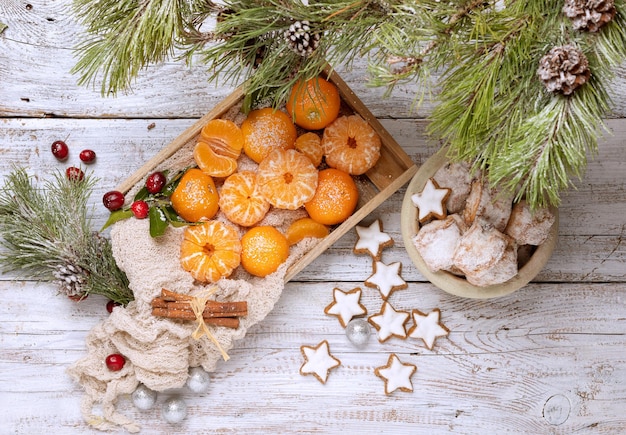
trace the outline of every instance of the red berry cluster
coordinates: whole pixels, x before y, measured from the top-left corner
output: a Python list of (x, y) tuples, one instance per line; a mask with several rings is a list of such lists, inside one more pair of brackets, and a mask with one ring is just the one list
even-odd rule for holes
[[(69, 148), (65, 141), (57, 140), (51, 144), (51, 151), (55, 158), (61, 162), (66, 161), (69, 155)], [(73, 166), (67, 168), (66, 175), (69, 180), (76, 181), (82, 181), (84, 178), (84, 172), (80, 168)], [(95, 162), (96, 154), (93, 150), (87, 149), (80, 152), (79, 157), (82, 162), (86, 164), (91, 164)]]
[[(158, 194), (162, 191), (166, 184), (166, 176), (161, 172), (154, 172), (146, 179), (145, 187), (148, 193), (153, 195)], [(109, 210), (113, 212), (123, 208), (125, 201), (125, 197), (123, 193), (118, 191), (109, 191), (103, 195), (103, 205)], [(130, 210), (137, 219), (143, 219), (149, 216), (150, 204), (144, 200), (135, 200), (130, 206)]]

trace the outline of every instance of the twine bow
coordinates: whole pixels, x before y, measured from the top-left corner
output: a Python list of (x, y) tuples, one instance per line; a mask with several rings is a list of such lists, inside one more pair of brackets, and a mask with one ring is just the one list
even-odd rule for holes
[(193, 297), (191, 301), (189, 302), (194, 314), (196, 317), (196, 321), (198, 325), (191, 337), (198, 341), (202, 336), (206, 335), (216, 346), (220, 352), (225, 362), (228, 361), (230, 357), (229, 356), (209, 329), (204, 320), (203, 316), (203, 312), (207, 302), (217, 289), (217, 287), (214, 287), (202, 293)]

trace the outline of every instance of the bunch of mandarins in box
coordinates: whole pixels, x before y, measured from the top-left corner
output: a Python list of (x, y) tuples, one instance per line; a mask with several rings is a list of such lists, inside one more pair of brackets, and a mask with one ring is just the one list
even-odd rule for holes
[[(166, 183), (162, 173), (151, 174), (132, 204), (124, 210), (119, 201), (119, 192), (108, 192), (103, 199), (106, 206), (117, 214), (107, 224), (132, 216), (151, 219), (151, 232), (155, 236), (162, 234), (158, 222), (186, 226), (181, 248), (181, 266), (201, 282), (215, 282), (230, 275), (240, 265), (250, 274), (263, 277), (276, 271), (289, 255), (290, 247), (306, 238), (322, 238), (329, 234), (329, 228), (346, 220), (357, 207), (359, 192), (352, 176), (363, 174), (375, 165), (380, 156), (381, 140), (375, 130), (357, 114), (341, 115), (341, 98), (336, 85), (319, 77), (308, 81), (296, 83), (283, 111), (269, 107), (251, 110), (239, 125), (230, 119), (213, 119), (203, 127), (192, 153), (196, 166), (185, 169)], [(272, 226), (260, 224), (271, 208), (303, 211), (303, 216), (291, 222), (285, 233)], [(215, 218), (219, 210), (227, 221)], [(153, 201), (148, 201), (147, 195), (152, 195)]]

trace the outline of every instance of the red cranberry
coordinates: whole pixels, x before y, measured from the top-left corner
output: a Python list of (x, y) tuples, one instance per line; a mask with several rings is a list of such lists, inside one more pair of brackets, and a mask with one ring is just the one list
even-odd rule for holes
[(166, 178), (164, 174), (160, 172), (155, 172), (148, 177), (146, 181), (146, 187), (149, 193), (154, 194), (161, 192), (166, 182)]
[(126, 361), (124, 357), (120, 354), (111, 354), (106, 357), (106, 365), (109, 370), (113, 371), (117, 371), (121, 370), (124, 366)]
[(147, 217), (149, 213), (149, 207), (148, 203), (142, 200), (137, 200), (139, 201), (134, 201), (131, 205), (131, 210), (136, 218), (139, 219), (143, 219)]
[(86, 164), (90, 164), (94, 162), (96, 158), (96, 153), (92, 150), (88, 149), (84, 149), (86, 150), (81, 151), (79, 155), (80, 160)]
[(65, 161), (68, 157), (69, 153), (69, 149), (67, 145), (64, 141), (59, 140), (54, 142), (51, 146), (51, 150), (53, 155), (60, 161)]
[(121, 304), (112, 300), (109, 300), (106, 305), (106, 309), (108, 313), (112, 313), (113, 309), (117, 306), (121, 306)]
[(118, 191), (110, 191), (105, 193), (103, 197), (103, 203), (105, 207), (111, 211), (116, 211), (123, 207), (125, 200), (124, 194)]
[(68, 167), (66, 170), (66, 175), (69, 180), (74, 181), (82, 181), (84, 178), (84, 172), (79, 168), (72, 166), (73, 167)]

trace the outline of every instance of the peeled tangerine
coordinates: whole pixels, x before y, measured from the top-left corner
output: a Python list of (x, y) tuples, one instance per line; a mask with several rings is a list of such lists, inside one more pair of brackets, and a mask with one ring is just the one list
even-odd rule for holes
[(235, 172), (237, 168), (237, 159), (228, 156), (217, 154), (208, 143), (199, 141), (194, 148), (193, 156), (196, 163), (201, 170), (212, 177), (218, 177), (222, 178), (227, 177)]
[(213, 119), (206, 124), (201, 130), (200, 141), (207, 143), (216, 154), (223, 156), (229, 157), (236, 160), (239, 156), (243, 147), (244, 141), (244, 137), (240, 128), (232, 121), (224, 119)]
[(242, 246), (238, 232), (234, 226), (217, 221), (209, 221), (198, 225), (190, 226), (185, 229), (183, 241), (181, 245), (181, 253), (180, 262), (183, 269), (189, 272), (197, 281), (214, 283), (223, 277), (227, 277), (240, 265)]

